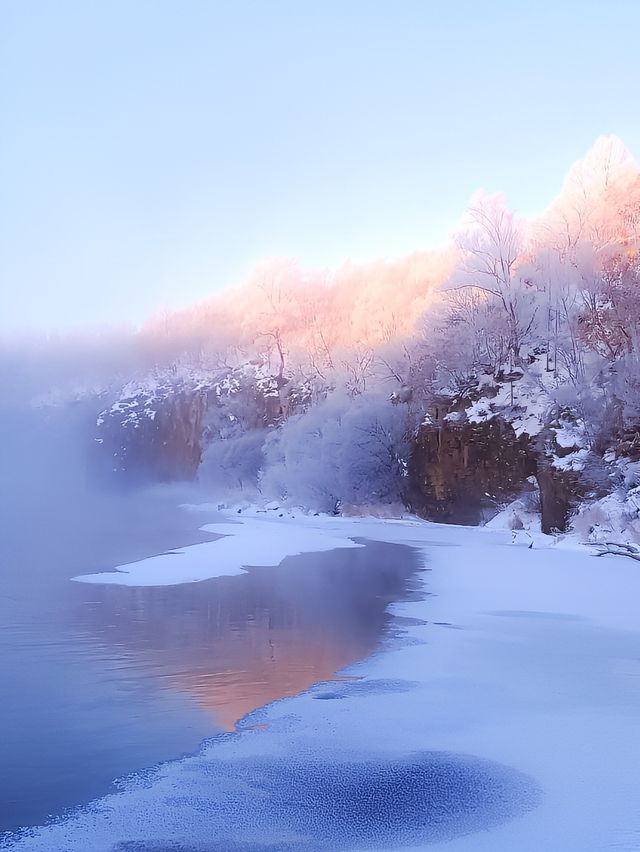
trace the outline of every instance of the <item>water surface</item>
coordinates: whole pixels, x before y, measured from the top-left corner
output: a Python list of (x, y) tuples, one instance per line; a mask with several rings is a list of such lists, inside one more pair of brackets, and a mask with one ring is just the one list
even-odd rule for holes
[(0, 676), (3, 687), (0, 709), (0, 831), (38, 823), (107, 792), (114, 778), (196, 750), (202, 739), (233, 728), (236, 721), (262, 704), (297, 693), (376, 649), (390, 623), (388, 603), (411, 596), (418, 563), (411, 548), (368, 542), (366, 547), (292, 557), (276, 568), (254, 568), (242, 575), (174, 586), (142, 588), (74, 583), (70, 578), (213, 537), (196, 528), (216, 517), (177, 509), (175, 495), (162, 490), (117, 496), (84, 496), (81, 506), (49, 499), (15, 507), (13, 524), (3, 524), (3, 563), (0, 592)]

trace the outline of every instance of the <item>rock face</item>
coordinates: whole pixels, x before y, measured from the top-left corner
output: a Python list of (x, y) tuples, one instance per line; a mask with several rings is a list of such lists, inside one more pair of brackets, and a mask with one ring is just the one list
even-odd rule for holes
[(102, 412), (97, 420), (96, 455), (104, 471), (120, 479), (164, 481), (194, 478), (201, 460), (203, 431), (207, 412), (213, 400), (212, 388), (184, 382), (172, 383), (159, 383), (152, 388), (137, 388), (124, 393), (110, 408)]
[(572, 511), (583, 498), (588, 489), (584, 469), (591, 456), (591, 452), (587, 448), (582, 424), (569, 409), (551, 411), (546, 427), (533, 444), (537, 460), (537, 470), (536, 477), (539, 485), (542, 532), (565, 531)]
[(543, 532), (548, 533), (565, 530), (572, 510), (579, 500), (579, 495), (583, 489), (579, 475), (575, 472), (559, 471), (545, 460), (541, 460), (537, 466), (536, 478), (539, 486), (540, 500), (541, 527)]
[(495, 512), (496, 506), (513, 498), (526, 486), (527, 477), (536, 474), (536, 466), (527, 436), (517, 437), (512, 427), (501, 419), (497, 418), (482, 424), (443, 422), (421, 427), (414, 443), (409, 466), (409, 501), (411, 509), (421, 515), (433, 520), (471, 525), (480, 523)]
[(414, 442), (409, 467), (408, 503), (411, 509), (422, 516), (435, 521), (473, 525), (481, 523), (490, 517), (500, 505), (510, 501), (526, 490), (531, 490), (530, 480), (534, 476), (538, 483), (542, 532), (565, 531), (571, 511), (585, 490), (578, 470), (556, 466), (557, 458), (549, 449), (551, 439), (547, 433), (534, 439), (525, 434), (517, 435), (509, 422), (497, 417), (483, 423), (455, 422), (444, 420), (421, 427)]
[(96, 465), (108, 479), (128, 482), (189, 480), (196, 476), (206, 447), (214, 441), (227, 439), (242, 431), (272, 427), (309, 404), (313, 390), (304, 383), (298, 385), (285, 377), (266, 374), (259, 364), (246, 364), (220, 373), (188, 373), (178, 376), (167, 374), (129, 383), (120, 392), (112, 405), (101, 412), (97, 419), (94, 443)]
[[(542, 528), (545, 533), (565, 529), (572, 510), (584, 492), (581, 472), (589, 455), (578, 420), (569, 411), (554, 411), (533, 438), (523, 427), (528, 415), (523, 406), (503, 406), (505, 413), (495, 403), (499, 397), (494, 388), (491, 397), (453, 401), (444, 397), (435, 399), (414, 439), (407, 468), (405, 503), (416, 514), (435, 521), (474, 525), (489, 519), (502, 506), (533, 487), (531, 477), (537, 478)], [(241, 436), (279, 426), (286, 418), (308, 407), (320, 395), (317, 388), (265, 373), (260, 365), (247, 364), (218, 374), (191, 374), (158, 376), (124, 386), (111, 406), (98, 416), (94, 444), (99, 469), (112, 480), (129, 482), (186, 480), (196, 478), (206, 448), (218, 441), (222, 447)]]

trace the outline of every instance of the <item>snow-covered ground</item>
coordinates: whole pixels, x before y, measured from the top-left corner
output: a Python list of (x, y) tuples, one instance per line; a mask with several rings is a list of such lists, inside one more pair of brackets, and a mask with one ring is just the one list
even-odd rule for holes
[[(436, 525), (412, 519), (331, 518), (272, 512), (235, 514), (232, 523), (212, 529), (228, 537), (126, 567), (127, 574), (101, 575), (100, 581), (161, 584), (230, 573), (248, 564), (273, 564), (288, 554), (354, 544), (351, 538), (368, 538), (412, 546), (425, 555), (425, 598), (394, 606), (398, 630), (379, 653), (346, 671), (354, 679), (319, 685), (302, 695), (276, 703), (248, 717), (235, 734), (212, 740), (199, 754), (130, 781), (122, 791), (55, 825), (35, 831), (12, 848), (53, 852), (265, 850), (365, 848), (445, 849), (449, 852), (589, 852), (640, 850), (637, 780), (640, 757), (640, 565), (619, 557), (594, 558), (585, 547), (526, 533)], [(424, 776), (437, 819), (415, 831), (415, 809), (402, 798), (413, 782), (402, 779), (406, 766), (421, 762), (431, 767)], [(407, 833), (391, 842), (382, 830), (393, 818), (394, 801), (406, 809)], [(388, 791), (390, 814), (362, 816), (370, 797)], [(351, 818), (362, 819), (364, 842), (356, 846), (342, 829)], [(353, 812), (343, 803), (352, 799), (360, 803)]]

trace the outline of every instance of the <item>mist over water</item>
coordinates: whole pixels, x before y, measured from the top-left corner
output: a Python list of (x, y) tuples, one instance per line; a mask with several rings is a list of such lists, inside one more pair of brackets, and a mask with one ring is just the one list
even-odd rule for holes
[(0, 759), (3, 769), (0, 791), (0, 827), (4, 829), (36, 821), (101, 793), (116, 776), (195, 748), (213, 725), (178, 695), (159, 697), (152, 688), (136, 688), (125, 658), (87, 643), (78, 632), (72, 605), (72, 575), (91, 566), (113, 566), (126, 557), (137, 558), (173, 545), (201, 539), (194, 526), (176, 518), (175, 503), (164, 495), (123, 494), (99, 489), (92, 484), (89, 464), (92, 406), (84, 404), (61, 408), (35, 409), (16, 403), (2, 408), (2, 488), (0, 492), (0, 535), (1, 559), (0, 590), (0, 679), (4, 687), (0, 715)]
[(95, 402), (59, 407), (35, 408), (16, 402), (3, 408), (3, 485), (1, 493), (0, 670), (4, 698), (0, 704), (0, 831), (35, 824), (107, 792), (115, 778), (197, 750), (203, 738), (233, 729), (237, 720), (265, 703), (296, 693), (372, 652), (389, 626), (388, 603), (408, 596), (417, 562), (410, 550), (383, 544), (288, 559), (276, 569), (253, 569), (244, 575), (173, 587), (129, 588), (76, 583), (70, 578), (213, 538), (197, 528), (217, 518), (215, 513), (182, 511), (177, 505), (200, 496), (194, 486), (182, 485), (122, 490), (97, 484), (91, 463), (91, 427), (95, 417)]

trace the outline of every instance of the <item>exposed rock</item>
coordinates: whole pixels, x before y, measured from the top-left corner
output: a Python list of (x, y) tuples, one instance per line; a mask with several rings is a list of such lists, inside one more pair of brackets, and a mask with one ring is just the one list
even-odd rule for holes
[(409, 465), (409, 501), (413, 510), (430, 519), (471, 525), (480, 523), (494, 512), (497, 506), (513, 498), (527, 486), (527, 477), (536, 474), (536, 463), (531, 451), (529, 438), (525, 435), (518, 437), (510, 424), (499, 418), (478, 424), (448, 419), (442, 420), (439, 413), (439, 424), (428, 424), (421, 427), (415, 440)]
[(221, 373), (186, 372), (179, 376), (164, 374), (126, 385), (112, 405), (101, 412), (96, 421), (95, 456), (99, 467), (109, 475), (126, 480), (168, 481), (195, 478), (205, 449), (213, 441), (224, 440), (242, 431), (272, 427), (310, 403), (313, 389), (305, 383), (298, 384), (283, 376), (273, 376), (264, 372), (261, 364), (248, 363)]
[(536, 477), (539, 485), (540, 495), (541, 528), (544, 533), (560, 532), (565, 531), (572, 509), (577, 505), (582, 488), (579, 474), (573, 471), (562, 471), (555, 468), (544, 459), (538, 462)]
[(591, 455), (583, 423), (570, 409), (560, 409), (551, 412), (547, 426), (534, 443), (533, 447), (537, 460), (537, 479), (540, 491), (541, 528), (546, 533), (565, 531), (572, 511), (585, 494), (586, 488), (583, 471)]
[(112, 474), (128, 479), (147, 479), (162, 481), (194, 478), (201, 460), (202, 438), (207, 410), (215, 397), (212, 388), (183, 381), (160, 383), (151, 388), (135, 388), (126, 393), (98, 417), (97, 424), (96, 451), (103, 468), (107, 467)]
[[(486, 377), (467, 393), (456, 397), (441, 395), (432, 398), (413, 443), (407, 469), (405, 500), (409, 508), (422, 516), (437, 521), (470, 524), (483, 523), (504, 505), (533, 487), (528, 480), (533, 476), (538, 480), (542, 531), (564, 530), (572, 510), (585, 493), (582, 471), (591, 455), (581, 421), (569, 410), (545, 411), (545, 425), (541, 426), (543, 407), (526, 405), (529, 378), (516, 371), (507, 383), (499, 384), (491, 377)], [(217, 375), (202, 373), (164, 374), (125, 386), (115, 401), (98, 416), (94, 444), (101, 467), (111, 475), (129, 480), (169, 481), (196, 477), (206, 446), (278, 426), (288, 417), (304, 409), (326, 391), (284, 376), (265, 373), (261, 364), (248, 363)], [(403, 387), (392, 402), (411, 402), (410, 389)], [(518, 395), (512, 400), (514, 383), (518, 385)], [(629, 438), (629, 446), (635, 450), (635, 436)]]
[[(431, 520), (472, 525), (483, 522), (500, 507), (531, 488), (529, 477), (535, 477), (538, 482), (542, 532), (565, 531), (571, 513), (586, 491), (582, 473), (588, 451), (580, 445), (578, 424), (571, 424), (571, 433), (567, 421), (558, 422), (535, 439), (523, 433), (517, 434), (510, 423), (498, 415), (481, 423), (469, 422), (461, 411), (443, 415), (439, 410), (437, 423), (432, 417), (420, 429), (415, 440), (409, 464), (408, 501), (412, 510)], [(567, 434), (575, 434), (575, 440), (569, 445)]]

